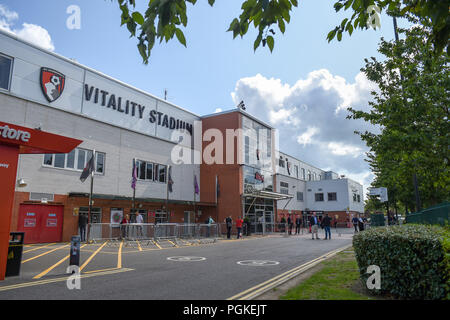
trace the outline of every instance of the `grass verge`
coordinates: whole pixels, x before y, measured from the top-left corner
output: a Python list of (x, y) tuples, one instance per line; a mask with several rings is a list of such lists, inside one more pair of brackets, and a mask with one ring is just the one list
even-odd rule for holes
[(292, 288), (279, 298), (282, 300), (372, 300), (376, 298), (367, 293), (360, 280), (358, 266), (352, 249), (347, 249), (328, 260), (323, 262), (322, 268), (317, 272), (297, 286)]

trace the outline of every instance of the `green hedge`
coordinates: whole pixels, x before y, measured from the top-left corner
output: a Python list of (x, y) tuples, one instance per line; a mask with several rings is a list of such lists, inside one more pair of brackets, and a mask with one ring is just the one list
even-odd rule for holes
[(371, 275), (366, 273), (368, 265), (376, 265), (380, 267), (381, 279), (381, 290), (371, 290), (378, 294), (390, 294), (398, 298), (409, 299), (449, 299), (450, 263), (450, 227), (429, 226), (412, 224), (408, 225), (372, 228), (357, 234), (353, 237), (353, 244), (362, 281), (366, 284), (367, 278)]

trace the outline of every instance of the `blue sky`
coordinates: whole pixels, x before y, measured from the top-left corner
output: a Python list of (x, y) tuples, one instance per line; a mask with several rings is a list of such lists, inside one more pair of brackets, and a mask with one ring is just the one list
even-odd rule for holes
[[(364, 64), (364, 59), (373, 56), (382, 59), (376, 50), (381, 36), (389, 40), (394, 38), (392, 19), (383, 15), (381, 19), (381, 30), (356, 30), (351, 37), (344, 35), (343, 40), (327, 43), (326, 36), (344, 17), (349, 17), (351, 12), (336, 14), (333, 8), (334, 1), (302, 0), (292, 14), (284, 36), (276, 27), (275, 48), (273, 53), (261, 46), (255, 53), (252, 46), (257, 32), (251, 27), (243, 40), (239, 37), (233, 40), (232, 33), (226, 31), (231, 21), (240, 14), (241, 0), (218, 0), (212, 9), (205, 0), (199, 0), (195, 6), (188, 5), (188, 26), (184, 31), (187, 41), (187, 49), (174, 38), (170, 43), (155, 44), (149, 64), (144, 65), (136, 47), (136, 38), (130, 38), (126, 27), (120, 27), (120, 12), (116, 0), (42, 0), (38, 1), (20, 0), (4, 0), (1, 5), (10, 15), (9, 19), (0, 16), (0, 27), (5, 26), (17, 34), (25, 30), (25, 23), (39, 26), (48, 32), (55, 52), (160, 97), (168, 90), (168, 101), (199, 115), (211, 114), (218, 108), (225, 110), (233, 108), (240, 100), (244, 100), (250, 112), (280, 129), (280, 135), (287, 151), (299, 158), (319, 167), (350, 175), (367, 187), (371, 179), (370, 172), (364, 160), (365, 145), (352, 132), (364, 126), (345, 120), (345, 106), (367, 107), (371, 88), (359, 73)], [(65, 26), (69, 15), (65, 11), (72, 4), (81, 8), (81, 30), (70, 30)], [(139, 5), (145, 5), (149, 1), (138, 1)], [(399, 20), (399, 26), (405, 26), (406, 22)]]

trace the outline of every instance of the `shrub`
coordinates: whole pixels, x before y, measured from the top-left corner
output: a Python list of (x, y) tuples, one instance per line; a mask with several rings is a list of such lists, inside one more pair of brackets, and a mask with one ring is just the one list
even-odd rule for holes
[(381, 277), (381, 290), (372, 290), (378, 294), (391, 294), (398, 298), (415, 299), (449, 299), (450, 261), (450, 232), (448, 227), (417, 225), (409, 225), (371, 228), (354, 236), (353, 244), (362, 282), (366, 283), (370, 274), (366, 273), (368, 265), (376, 265), (380, 267)]

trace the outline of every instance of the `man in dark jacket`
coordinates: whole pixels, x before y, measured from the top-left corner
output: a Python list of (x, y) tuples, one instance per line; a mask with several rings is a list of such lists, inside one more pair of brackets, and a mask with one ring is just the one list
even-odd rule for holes
[(88, 218), (87, 215), (82, 213), (82, 214), (79, 215), (79, 220), (78, 222), (80, 234), (80, 239), (82, 242), (86, 241), (86, 226), (88, 222)]
[(331, 219), (328, 215), (328, 213), (326, 213), (324, 218), (322, 220), (322, 227), (324, 228), (325, 232), (325, 240), (330, 239), (331, 241)]
[(295, 234), (300, 234), (301, 226), (301, 220), (300, 216), (296, 216), (296, 221), (295, 219), (296, 225), (296, 229)]
[(311, 230), (312, 236), (313, 241), (314, 239), (314, 234), (316, 235), (316, 239), (319, 239), (318, 235), (318, 231), (319, 221), (317, 217), (315, 212), (313, 212), (313, 216), (311, 216), (310, 221)]

